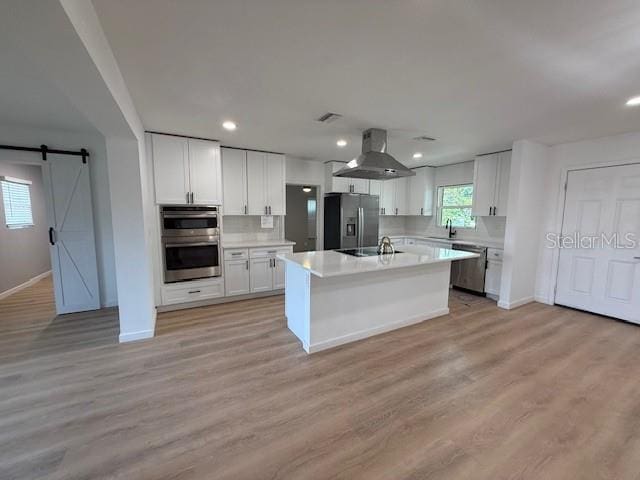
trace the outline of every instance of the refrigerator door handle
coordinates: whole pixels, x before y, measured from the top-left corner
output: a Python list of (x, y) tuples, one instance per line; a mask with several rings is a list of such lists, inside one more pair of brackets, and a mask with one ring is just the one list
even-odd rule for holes
[(363, 208), (359, 206), (358, 210), (357, 219), (357, 243), (358, 247), (362, 247), (363, 239)]

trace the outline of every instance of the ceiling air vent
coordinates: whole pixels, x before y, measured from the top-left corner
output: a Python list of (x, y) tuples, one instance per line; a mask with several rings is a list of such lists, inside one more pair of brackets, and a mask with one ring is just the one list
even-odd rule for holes
[(420, 141), (435, 141), (436, 139), (431, 137), (425, 136), (424, 135), (422, 136), (414, 137), (413, 140)]
[(328, 112), (323, 115), (317, 119), (317, 121), (325, 123), (330, 123), (342, 117), (342, 115), (336, 113)]

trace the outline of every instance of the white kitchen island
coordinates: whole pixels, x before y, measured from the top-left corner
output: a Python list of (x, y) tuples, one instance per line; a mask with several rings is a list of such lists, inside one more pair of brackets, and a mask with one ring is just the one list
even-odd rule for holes
[(288, 328), (301, 340), (304, 350), (308, 353), (316, 352), (447, 314), (451, 262), (479, 256), (470, 252), (425, 246), (403, 246), (400, 253), (380, 256), (356, 257), (335, 251), (319, 251), (277, 255), (286, 265), (285, 306)]

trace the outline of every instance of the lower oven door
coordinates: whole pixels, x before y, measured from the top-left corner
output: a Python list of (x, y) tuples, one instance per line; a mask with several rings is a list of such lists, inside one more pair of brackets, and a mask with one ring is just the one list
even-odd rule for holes
[(207, 236), (203, 237), (163, 237), (164, 282), (167, 283), (220, 276), (221, 274), (219, 241), (217, 236)]

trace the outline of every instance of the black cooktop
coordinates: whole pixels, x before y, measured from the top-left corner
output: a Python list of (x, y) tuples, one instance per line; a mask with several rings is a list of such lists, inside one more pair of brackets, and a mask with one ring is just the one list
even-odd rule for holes
[[(349, 255), (357, 257), (363, 257), (376, 256), (389, 255), (392, 253), (378, 253), (377, 247), (361, 247), (363, 248), (347, 249), (337, 250), (338, 252)], [(395, 253), (403, 253), (399, 251), (395, 251)]]

